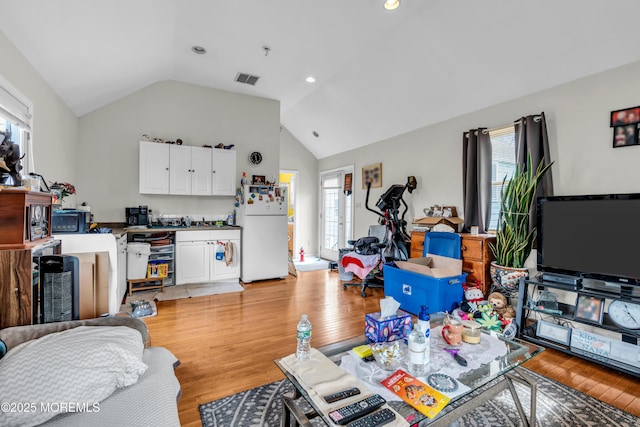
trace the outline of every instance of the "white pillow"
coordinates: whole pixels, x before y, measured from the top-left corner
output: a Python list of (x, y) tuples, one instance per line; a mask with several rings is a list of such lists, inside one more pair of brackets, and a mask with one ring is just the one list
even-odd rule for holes
[(8, 403), (14, 407), (0, 407), (0, 425), (23, 426), (37, 425), (63, 412), (99, 411), (99, 402), (111, 395), (116, 388), (133, 385), (148, 367), (141, 361), (144, 347), (139, 331), (123, 326), (83, 326), (47, 335), (36, 340), (28, 341), (10, 350), (0, 361), (0, 401), (4, 406)]

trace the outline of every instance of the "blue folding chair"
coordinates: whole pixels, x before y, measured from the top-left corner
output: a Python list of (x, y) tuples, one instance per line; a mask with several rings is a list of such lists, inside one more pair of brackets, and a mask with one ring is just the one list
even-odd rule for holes
[(425, 257), (429, 254), (438, 255), (452, 258), (461, 259), (461, 238), (459, 234), (450, 232), (439, 232), (433, 231), (425, 233), (423, 257)]

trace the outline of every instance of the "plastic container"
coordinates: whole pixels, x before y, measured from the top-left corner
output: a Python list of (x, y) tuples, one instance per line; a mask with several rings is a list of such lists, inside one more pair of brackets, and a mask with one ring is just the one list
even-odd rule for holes
[(417, 315), (419, 314), (421, 305), (428, 304), (432, 312), (446, 311), (451, 312), (463, 300), (464, 294), (462, 283), (466, 282), (467, 273), (445, 278), (436, 278), (410, 271), (397, 268), (390, 264), (384, 264), (384, 288), (385, 296), (391, 296), (401, 304), (401, 310)]
[(310, 353), (311, 347), (310, 345), (312, 329), (311, 323), (310, 323), (306, 314), (302, 314), (301, 318), (297, 326), (297, 341), (296, 358), (302, 361), (310, 359)]
[(146, 243), (132, 242), (127, 245), (127, 279), (139, 279), (146, 278), (147, 274), (147, 268), (150, 252), (150, 244)]
[(352, 249), (345, 248), (343, 249), (339, 249), (339, 256), (338, 267), (339, 277), (341, 281), (349, 281), (353, 280), (353, 274), (354, 273), (345, 271), (344, 268), (342, 264), (342, 259), (344, 255), (345, 254), (352, 251)]

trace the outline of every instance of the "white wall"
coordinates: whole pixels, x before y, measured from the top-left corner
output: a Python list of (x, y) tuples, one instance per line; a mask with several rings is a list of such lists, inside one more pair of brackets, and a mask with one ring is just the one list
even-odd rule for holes
[(608, 126), (611, 111), (640, 105), (640, 62), (584, 78), (541, 92), (471, 113), (359, 149), (320, 160), (318, 170), (323, 171), (353, 162), (356, 166), (355, 181), (355, 235), (365, 235), (373, 215), (364, 209), (364, 192), (361, 188), (361, 167), (382, 161), (383, 188), (372, 190), (371, 199), (374, 204), (384, 190), (393, 184), (405, 184), (408, 175), (416, 175), (419, 187), (412, 194), (405, 197), (410, 209), (407, 215), (409, 222), (413, 216), (421, 216), (423, 208), (436, 204), (453, 205), (462, 210), (462, 135), (465, 130), (480, 127), (494, 128), (510, 123), (522, 116), (544, 112), (546, 116), (552, 157), (555, 162), (552, 170), (556, 195), (591, 194), (615, 192), (640, 192), (640, 146), (612, 148), (613, 130)]
[(298, 171), (296, 211), (295, 215), (296, 223), (296, 243), (298, 247), (294, 247), (294, 258), (301, 245), (309, 255), (318, 255), (318, 220), (319, 216), (318, 195), (319, 183), (318, 160), (283, 126), (280, 141), (280, 169), (291, 171)]
[[(124, 222), (124, 207), (146, 205), (156, 214), (225, 214), (233, 209), (233, 197), (146, 195), (139, 194), (138, 185), (139, 143), (142, 133), (168, 140), (182, 139), (184, 145), (195, 146), (225, 144), (234, 144), (237, 151), (237, 185), (244, 170), (249, 177), (254, 174), (277, 177), (280, 169), (280, 106), (278, 101), (237, 94), (174, 81), (164, 81), (152, 85), (81, 117), (79, 126), (77, 204), (85, 201), (90, 205), (96, 220), (106, 222)], [(263, 162), (258, 166), (249, 166), (248, 156), (254, 149), (263, 152)]]
[[(0, 74), (23, 94), (34, 103), (34, 126), (32, 135), (35, 164), (35, 172), (43, 175), (50, 184), (54, 181), (77, 183), (76, 175), (77, 155), (76, 150), (77, 142), (78, 120), (62, 100), (53, 92), (48, 84), (6, 37), (1, 31), (0, 34)], [(27, 165), (23, 163), (26, 172)]]

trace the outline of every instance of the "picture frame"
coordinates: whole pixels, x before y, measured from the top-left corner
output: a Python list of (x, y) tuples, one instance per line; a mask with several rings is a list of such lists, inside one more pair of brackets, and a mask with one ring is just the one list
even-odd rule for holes
[(574, 316), (574, 320), (578, 320), (584, 322), (598, 325), (602, 325), (604, 313), (604, 303), (605, 299), (602, 297), (594, 296), (583, 294), (578, 294), (575, 306)]
[(629, 146), (640, 145), (640, 122), (635, 124), (630, 124), (622, 126), (617, 126), (613, 127), (613, 139), (612, 143), (614, 148), (625, 147)]
[(382, 163), (377, 163), (375, 164), (369, 165), (362, 167), (362, 188), (365, 189), (367, 188), (367, 183), (370, 182), (371, 184), (371, 188), (375, 188), (382, 187)]
[(610, 127), (623, 126), (631, 124), (635, 124), (640, 123), (640, 105), (635, 107), (628, 108), (612, 111), (610, 114)]
[(352, 186), (353, 174), (351, 173), (346, 173), (344, 177), (344, 186), (343, 190), (345, 195), (347, 195), (347, 196), (352, 194)]
[(542, 320), (538, 320), (537, 325), (536, 335), (541, 338), (543, 338), (563, 345), (570, 346), (571, 339), (572, 333), (572, 328), (561, 325), (555, 323), (549, 322)]
[(266, 182), (266, 177), (263, 175), (252, 175), (252, 184), (255, 185), (264, 185)]

